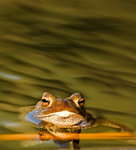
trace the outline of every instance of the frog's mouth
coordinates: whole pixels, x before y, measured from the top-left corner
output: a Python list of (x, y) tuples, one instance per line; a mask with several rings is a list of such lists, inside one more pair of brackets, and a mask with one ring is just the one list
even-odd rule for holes
[(84, 117), (79, 114), (74, 113), (74, 112), (65, 111), (61, 111), (59, 112), (58, 112), (47, 114), (42, 115), (44, 114), (37, 114), (36, 117), (43, 121), (51, 123), (57, 125), (62, 126), (66, 126), (64, 127), (69, 126), (79, 125), (80, 126), (85, 125), (86, 121)]

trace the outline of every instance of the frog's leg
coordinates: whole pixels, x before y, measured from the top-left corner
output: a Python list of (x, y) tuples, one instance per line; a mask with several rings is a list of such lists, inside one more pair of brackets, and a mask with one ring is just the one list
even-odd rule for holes
[(80, 148), (79, 144), (80, 140), (73, 140), (73, 149), (79, 150)]
[[(78, 150), (80, 150), (80, 148), (79, 144), (80, 140), (79, 139), (77, 140), (73, 140), (73, 149)], [(78, 132), (76, 133), (81, 133), (81, 129), (76, 131)]]
[(60, 148), (65, 149), (69, 149), (70, 147), (70, 141), (63, 141), (57, 140), (53, 140), (59, 147)]
[(41, 121), (38, 125), (39, 135), (40, 140), (42, 141), (46, 141), (49, 140), (44, 138), (47, 133), (50, 134), (50, 132), (45, 128), (46, 126), (46, 124), (42, 122)]
[(91, 127), (104, 126), (108, 126), (113, 128), (120, 129), (122, 131), (134, 132), (131, 130), (133, 129), (131, 129), (128, 127), (124, 125), (118, 123), (114, 121), (108, 120), (109, 119), (102, 117), (98, 117), (100, 118), (95, 118), (93, 123), (92, 123)]
[(41, 141), (47, 141), (51, 139), (45, 139), (45, 137), (47, 133), (47, 132), (40, 130), (39, 133), (39, 137)]

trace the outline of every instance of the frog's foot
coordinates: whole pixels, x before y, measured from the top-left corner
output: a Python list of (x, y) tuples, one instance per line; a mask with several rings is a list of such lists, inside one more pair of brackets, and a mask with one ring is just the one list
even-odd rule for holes
[(39, 137), (41, 141), (48, 141), (50, 139), (45, 139), (45, 138), (47, 135), (48, 134), (42, 131), (39, 131)]
[(55, 140), (53, 141), (60, 147), (58, 148), (65, 149), (70, 149), (70, 142), (69, 141), (65, 141)]
[(80, 150), (79, 142), (81, 141), (78, 140), (73, 140), (73, 149), (78, 150)]
[(44, 137), (44, 132), (40, 131), (39, 132), (39, 136), (40, 140), (45, 141), (46, 141)]

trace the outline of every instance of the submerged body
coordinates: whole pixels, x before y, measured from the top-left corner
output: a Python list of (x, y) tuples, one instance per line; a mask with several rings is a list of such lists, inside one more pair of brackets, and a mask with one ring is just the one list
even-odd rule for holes
[[(40, 134), (41, 138), (46, 129), (46, 131), (54, 135), (55, 136), (61, 136), (60, 132), (61, 133), (65, 133), (64, 132), (70, 133), (74, 132), (75, 133), (80, 133), (81, 129), (99, 126), (100, 125), (113, 127), (116, 128), (125, 129), (129, 130), (124, 126), (120, 125), (114, 122), (108, 120), (104, 118), (95, 118), (85, 110), (84, 105), (85, 100), (83, 98), (80, 93), (75, 93), (70, 96), (70, 97), (63, 99), (58, 98), (54, 95), (52, 93), (46, 92), (45, 92), (42, 97), (41, 101), (37, 103), (35, 108), (26, 115), (26, 119), (38, 125), (38, 127), (40, 130)], [(79, 140), (74, 140), (73, 143), (75, 149), (79, 148), (78, 143), (79, 145)], [(62, 147), (65, 148), (67, 142), (61, 142), (57, 141), (57, 143), (61, 144)]]

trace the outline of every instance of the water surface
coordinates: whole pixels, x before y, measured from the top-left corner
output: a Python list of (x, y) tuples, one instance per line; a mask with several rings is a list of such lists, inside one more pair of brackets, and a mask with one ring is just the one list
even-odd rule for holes
[[(40, 99), (43, 92), (47, 91), (51, 92), (60, 97), (66, 97), (75, 92), (80, 92), (85, 96), (86, 102), (86, 106), (91, 113), (100, 114), (113, 120), (117, 120), (123, 124), (127, 125), (135, 130), (136, 128), (136, 78), (136, 47), (135, 43), (136, 39), (136, 2), (133, 0), (100, 0), (68, 1), (58, 0), (47, 1), (41, 0), (37, 1), (31, 0), (13, 0), (12, 2), (8, 0), (1, 0), (0, 3), (0, 85), (0, 133), (25, 133), (36, 132), (36, 129), (19, 118), (22, 108), (33, 105)], [(30, 141), (11, 141), (9, 142), (0, 142), (0, 148), (7, 149), (39, 149), (43, 147), (48, 148), (57, 146), (51, 142), (41, 143)], [(136, 146), (135, 141), (110, 141), (91, 141), (81, 141), (81, 148), (88, 148), (100, 145), (106, 147), (113, 146)], [(116, 130), (108, 128), (98, 128), (94, 129), (90, 129), (83, 132), (108, 132)]]

